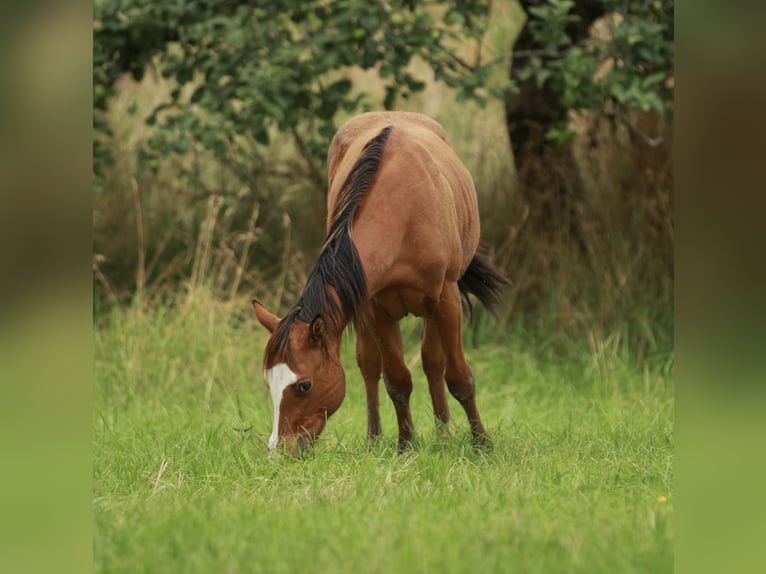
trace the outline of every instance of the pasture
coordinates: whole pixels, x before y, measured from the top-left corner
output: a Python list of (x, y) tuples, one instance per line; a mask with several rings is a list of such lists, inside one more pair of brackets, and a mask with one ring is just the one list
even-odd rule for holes
[(354, 359), (353, 335), (345, 336), (341, 356), (348, 377), (347, 396), (311, 453), (298, 462), (281, 455), (268, 457), (266, 444), (272, 426), (272, 405), (260, 372), (266, 333), (257, 323), (247, 300), (220, 304), (200, 290), (172, 307), (145, 304), (115, 311), (100, 320), (95, 333), (93, 467), (94, 561), (96, 572), (366, 573), (377, 572), (671, 572), (673, 568), (673, 409), (672, 357), (653, 357), (650, 366), (634, 364), (616, 336), (599, 344), (530, 338), (521, 327), (506, 332), (481, 315), (476, 327), (465, 334), (466, 354), (477, 382), (477, 402), (495, 446), (491, 452), (474, 452), (464, 412), (450, 396), (453, 436), (441, 440), (435, 433), (427, 384), (419, 360), (419, 322), (407, 320), (402, 324), (407, 356), (415, 384), (411, 402), (418, 448), (401, 455), (396, 453), (396, 419), (381, 383), (382, 441), (367, 445), (364, 387)]

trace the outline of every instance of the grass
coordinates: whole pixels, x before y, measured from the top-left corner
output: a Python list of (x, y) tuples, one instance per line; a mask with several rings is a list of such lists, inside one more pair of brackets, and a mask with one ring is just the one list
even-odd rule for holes
[(347, 398), (308, 458), (295, 462), (283, 456), (267, 456), (266, 441), (271, 429), (272, 406), (259, 373), (265, 336), (244, 308), (215, 303), (205, 296), (193, 295), (174, 309), (140, 307), (114, 312), (95, 332), (94, 453), (94, 559), (97, 572), (671, 572), (673, 567), (673, 390), (671, 376), (641, 369), (612, 355), (565, 357), (541, 361), (523, 338), (485, 336), (498, 342), (466, 350), (477, 381), (479, 408), (496, 445), (490, 453), (473, 452), (464, 415), (452, 398), (453, 437), (440, 440), (435, 435), (426, 383), (418, 363), (416, 323), (407, 322), (404, 332), (415, 381), (412, 406), (420, 447), (403, 455), (396, 454), (394, 410), (382, 395), (384, 439), (376, 445), (367, 445), (363, 384), (353, 361), (353, 344), (347, 339), (342, 355), (348, 378)]

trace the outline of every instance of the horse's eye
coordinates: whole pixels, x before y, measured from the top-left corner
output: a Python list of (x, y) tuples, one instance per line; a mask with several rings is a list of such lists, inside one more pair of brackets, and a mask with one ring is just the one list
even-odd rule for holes
[(296, 389), (299, 394), (305, 394), (309, 392), (311, 390), (312, 386), (312, 381), (305, 381), (298, 383), (295, 385)]

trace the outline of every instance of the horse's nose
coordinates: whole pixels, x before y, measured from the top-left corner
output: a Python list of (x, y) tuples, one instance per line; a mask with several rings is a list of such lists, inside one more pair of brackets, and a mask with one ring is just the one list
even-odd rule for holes
[(302, 452), (311, 447), (311, 443), (310, 439), (302, 435), (298, 435), (292, 450), (292, 454), (295, 459), (300, 458)]
[(311, 441), (309, 438), (302, 435), (297, 435), (293, 437), (291, 441), (286, 441), (287, 450), (292, 457), (296, 459), (299, 459), (303, 451), (311, 447)]

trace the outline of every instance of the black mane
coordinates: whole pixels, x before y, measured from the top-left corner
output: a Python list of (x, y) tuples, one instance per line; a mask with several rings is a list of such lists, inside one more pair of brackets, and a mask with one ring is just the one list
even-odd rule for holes
[[(279, 352), (287, 352), (290, 329), (297, 319), (310, 324), (319, 315), (337, 330), (356, 316), (367, 295), (367, 285), (359, 254), (350, 236), (350, 227), (357, 210), (376, 173), (392, 128), (388, 126), (366, 144), (360, 156), (342, 186), (332, 215), (330, 230), (317, 260), (310, 272), (302, 295), (277, 326), (266, 349), (267, 357)], [(340, 301), (340, 307), (331, 295), (329, 287), (334, 288)]]

